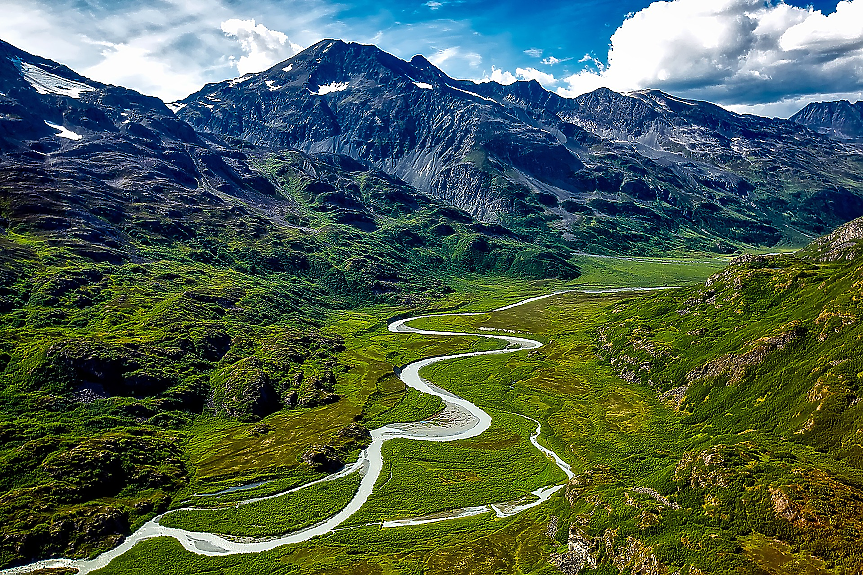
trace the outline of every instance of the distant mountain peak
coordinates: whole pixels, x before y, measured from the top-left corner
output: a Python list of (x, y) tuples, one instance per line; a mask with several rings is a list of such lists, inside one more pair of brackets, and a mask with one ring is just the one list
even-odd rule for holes
[(849, 100), (837, 100), (839, 101), (819, 102), (811, 103), (792, 116), (790, 120), (818, 132), (837, 139), (846, 140), (863, 140), (863, 100), (852, 104)]
[[(608, 218), (624, 218), (651, 235), (669, 218), (676, 221), (684, 214), (697, 237), (714, 237), (709, 248), (725, 252), (732, 248), (726, 240), (768, 246), (782, 238), (814, 235), (858, 215), (861, 192), (848, 188), (829, 164), (841, 161), (834, 143), (789, 121), (736, 114), (710, 103), (677, 97), (659, 90), (648, 89), (622, 94), (604, 87), (571, 99), (546, 90), (535, 80), (505, 84), (452, 79), (421, 54), (404, 61), (374, 46), (325, 39), (259, 75), (207, 87), (176, 105), (177, 115), (200, 130), (275, 149), (295, 148), (308, 153), (343, 154), (373, 166), (488, 222), (547, 217), (564, 237), (595, 233)], [(807, 183), (809, 204), (797, 211), (781, 207), (804, 201), (789, 195), (800, 186), (783, 180), (775, 165)]]

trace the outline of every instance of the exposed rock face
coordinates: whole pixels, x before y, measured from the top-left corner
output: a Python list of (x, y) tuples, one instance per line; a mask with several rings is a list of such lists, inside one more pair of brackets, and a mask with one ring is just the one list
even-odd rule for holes
[(633, 492), (647, 495), (655, 500), (662, 505), (675, 510), (679, 510), (680, 506), (676, 503), (671, 501), (657, 492), (657, 491), (651, 488), (641, 487), (637, 487), (632, 489)]
[(235, 137), (276, 148), (292, 147), (308, 152), (324, 152), (342, 154), (366, 161), (404, 180), (419, 189), (441, 197), (483, 219), (493, 221), (512, 209), (513, 199), (491, 189), (480, 203), (473, 196), (495, 175), (514, 168), (525, 178), (551, 184), (570, 181), (583, 164), (565, 144), (566, 139), (502, 109), (497, 103), (468, 90), (474, 85), (450, 79), (419, 55), (407, 63), (373, 47), (327, 39), (263, 73), (208, 86), (179, 103), (178, 115), (200, 130)]
[(672, 388), (665, 392), (659, 395), (660, 401), (666, 402), (678, 409), (680, 408), (686, 397), (686, 393), (688, 390), (689, 385), (683, 385)]
[(802, 325), (794, 324), (783, 331), (775, 335), (760, 338), (749, 345), (750, 349), (740, 354), (728, 354), (717, 358), (698, 368), (692, 370), (686, 374), (686, 380), (690, 382), (709, 377), (716, 377), (722, 375), (729, 375), (729, 384), (737, 383), (742, 380), (748, 368), (760, 365), (774, 351), (782, 350), (802, 338), (806, 332)]
[(724, 488), (728, 486), (732, 476), (731, 465), (728, 460), (737, 460), (741, 455), (734, 448), (730, 448), (723, 445), (718, 445), (700, 452), (687, 452), (681, 459), (675, 469), (674, 476), (675, 480), (684, 483), (689, 483), (693, 488), (704, 489)]
[[(308, 152), (340, 153), (371, 164), (486, 221), (502, 221), (543, 213), (560, 221), (557, 227), (564, 233), (594, 215), (665, 228), (670, 220), (688, 219), (702, 232), (714, 234), (716, 251), (734, 250), (723, 239), (771, 246), (783, 236), (770, 222), (794, 218), (794, 225), (818, 233), (863, 213), (863, 197), (836, 176), (837, 170), (859, 170), (847, 154), (860, 154), (790, 121), (735, 114), (710, 103), (679, 99), (652, 89), (623, 95), (604, 88), (569, 100), (545, 90), (535, 81), (504, 85), (453, 80), (419, 55), (406, 62), (373, 47), (326, 39), (267, 71), (207, 86), (174, 106), (179, 116), (199, 130), (276, 148), (295, 147)], [(795, 191), (782, 175), (784, 169), (811, 183), (805, 197), (788, 195)], [(792, 202), (800, 208), (789, 217), (786, 212)]]
[(608, 561), (621, 572), (628, 572), (641, 575), (659, 575), (665, 572), (665, 568), (658, 560), (651, 547), (645, 546), (641, 540), (635, 537), (629, 536), (623, 542), (618, 541), (617, 530), (609, 529), (600, 537), (589, 537), (577, 526), (571, 524), (567, 544), (567, 552), (552, 555), (549, 561), (563, 573), (567, 575), (578, 575), (584, 568), (597, 568), (600, 549), (604, 551)]
[(829, 234), (815, 240), (803, 251), (803, 255), (820, 262), (827, 262), (843, 260), (853, 260), (863, 249), (863, 218), (858, 218), (841, 226)]
[(567, 542), (567, 551), (563, 553), (551, 555), (550, 562), (562, 572), (567, 575), (575, 575), (581, 572), (585, 568), (594, 568), (597, 566), (596, 551), (597, 544), (596, 539), (585, 535), (576, 525), (571, 525), (569, 531)]
[(799, 513), (789, 498), (780, 488), (774, 487), (770, 487), (769, 490), (773, 504), (774, 510), (777, 516), (785, 519), (789, 521), (793, 521), (798, 518)]
[(614, 544), (614, 539), (607, 539), (606, 544), (607, 553), (612, 557), (612, 564), (621, 572), (627, 569), (634, 575), (659, 575), (665, 571), (664, 567), (660, 564), (651, 547), (645, 546), (642, 541), (632, 536), (627, 536), (625, 544)]
[(853, 104), (845, 99), (840, 101), (822, 102), (811, 103), (792, 116), (790, 120), (814, 130), (838, 139), (852, 140), (863, 139), (863, 101), (859, 101)]
[(331, 472), (339, 469), (343, 467), (344, 463), (332, 446), (326, 445), (315, 445), (311, 447), (302, 455), (301, 460), (318, 471), (325, 472)]

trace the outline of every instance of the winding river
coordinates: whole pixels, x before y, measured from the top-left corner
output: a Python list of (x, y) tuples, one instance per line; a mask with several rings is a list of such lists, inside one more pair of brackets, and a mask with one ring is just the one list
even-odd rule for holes
[[(543, 343), (530, 339), (493, 333), (475, 333), (423, 330), (407, 325), (414, 320), (434, 317), (484, 315), (482, 312), (425, 315), (394, 321), (388, 325), (389, 332), (439, 336), (469, 336), (498, 340), (507, 345), (500, 349), (432, 357), (408, 364), (398, 375), (405, 385), (442, 399), (445, 406), (442, 412), (428, 421), (389, 424), (371, 431), (372, 441), (353, 464), (318, 481), (266, 497), (251, 498), (236, 504), (242, 505), (295, 492), (314, 484), (335, 479), (357, 472), (362, 474), (361, 483), (355, 495), (343, 509), (333, 516), (311, 527), (274, 538), (258, 539), (224, 537), (215, 533), (199, 532), (167, 527), (160, 525), (161, 515), (153, 518), (124, 540), (122, 544), (89, 560), (52, 559), (0, 571), (0, 574), (28, 573), (39, 569), (65, 567), (77, 568), (80, 575), (102, 568), (141, 541), (156, 537), (170, 537), (176, 539), (187, 551), (201, 555), (216, 556), (267, 551), (283, 545), (300, 543), (333, 531), (359, 510), (370, 496), (383, 468), (382, 446), (388, 439), (403, 438), (423, 441), (446, 442), (476, 437), (488, 429), (492, 420), (490, 415), (471, 402), (434, 385), (420, 376), (420, 370), (434, 363), (455, 359), (487, 355), (504, 354), (541, 348)], [(536, 489), (529, 498), (514, 502), (494, 503), (409, 519), (381, 522), (383, 528), (416, 525), (493, 512), (499, 517), (508, 517), (542, 503), (564, 486), (560, 484)], [(537, 440), (541, 429), (540, 422), (520, 414), (538, 425), (530, 439), (531, 443), (555, 462), (569, 478), (574, 477), (570, 467), (554, 452), (540, 445)], [(502, 311), (574, 290), (568, 290), (528, 299), (492, 311)], [(612, 288), (595, 290), (576, 290), (583, 293), (608, 293), (622, 291), (644, 291), (663, 288)]]

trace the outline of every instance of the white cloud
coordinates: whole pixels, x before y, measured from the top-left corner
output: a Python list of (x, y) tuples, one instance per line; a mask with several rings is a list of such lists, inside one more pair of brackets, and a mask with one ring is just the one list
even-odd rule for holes
[(523, 51), (525, 54), (531, 57), (537, 58), (541, 58), (543, 53), (542, 49), (535, 48), (531, 48)]
[(262, 24), (256, 24), (255, 19), (243, 20), (234, 18), (221, 22), (221, 29), (226, 35), (236, 38), (246, 54), (235, 63), (238, 71), (241, 75), (248, 73), (259, 72), (288, 57), (299, 51), (301, 47), (290, 42), (285, 34), (279, 31), (269, 29)]
[(516, 76), (522, 80), (536, 80), (545, 87), (554, 86), (558, 82), (552, 74), (543, 72), (534, 68), (516, 68)]
[(822, 102), (842, 100), (856, 101), (861, 99), (861, 93), (835, 93), (815, 94), (799, 97), (784, 98), (778, 101), (760, 104), (737, 104), (725, 106), (730, 110), (741, 114), (751, 114), (768, 117), (788, 118), (812, 102)]
[(429, 57), (429, 61), (436, 66), (440, 67), (442, 64), (454, 56), (458, 54), (458, 47), (451, 47), (444, 49), (438, 50), (435, 54)]
[(496, 82), (503, 85), (508, 85), (520, 80), (524, 81), (535, 80), (548, 89), (553, 87), (557, 84), (559, 80), (555, 78), (553, 74), (543, 72), (534, 68), (517, 68), (515, 74), (506, 70), (502, 70), (492, 66), (492, 74), (486, 74), (482, 79), (477, 81), (481, 83), (488, 82)]
[(560, 59), (553, 56), (549, 56), (541, 60), (541, 64), (546, 65), (550, 65), (552, 66), (566, 61), (572, 58)]
[(220, 79), (230, 72), (223, 42), (228, 42), (217, 30), (219, 19), (213, 20), (224, 14), (219, 3), (194, 0), (159, 0), (143, 5), (126, 6), (122, 13), (114, 12), (103, 4), (95, 5), (75, 1), (74, 7), (64, 0), (5, 0), (4, 18), (0, 18), (0, 37), (26, 51), (61, 62), (78, 72), (100, 82), (120, 85), (168, 100), (181, 98), (214, 78)]
[(826, 16), (819, 11), (811, 13), (806, 19), (786, 30), (780, 39), (780, 45), (783, 50), (814, 49), (825, 51), (855, 49), (859, 50), (863, 39), (863, 2), (851, 0), (838, 3), (835, 12)]
[(861, 93), (863, 83), (863, 0), (840, 0), (835, 12), (827, 15), (812, 9), (797, 8), (780, 1), (775, 3), (762, 0), (671, 0), (654, 2), (625, 20), (612, 36), (607, 68), (583, 70), (563, 79), (566, 86), (557, 90), (561, 95), (572, 96), (603, 86), (622, 91), (646, 88), (656, 88), (691, 97), (707, 99), (725, 104), (758, 105), (825, 93)]
[(510, 72), (502, 70), (492, 66), (492, 72), (490, 75), (486, 74), (483, 78), (479, 80), (480, 83), (491, 82), (496, 82), (503, 85), (508, 85), (516, 82), (518, 78)]
[(443, 6), (442, 2), (431, 0), (423, 4), (432, 10), (436, 10)]
[(84, 75), (121, 86), (134, 86), (137, 90), (160, 97), (167, 101), (174, 100), (200, 89), (202, 78), (197, 74), (189, 73), (182, 70), (173, 70), (169, 63), (158, 57), (149, 46), (139, 40), (131, 40), (130, 43), (117, 44), (108, 42), (99, 42), (102, 46), (102, 60), (97, 64), (83, 70)]

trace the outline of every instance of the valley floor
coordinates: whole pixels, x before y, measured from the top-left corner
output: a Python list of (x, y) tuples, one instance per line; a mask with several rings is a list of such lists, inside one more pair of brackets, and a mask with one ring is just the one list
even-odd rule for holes
[[(750, 491), (784, 473), (792, 460), (791, 473), (808, 473), (821, 460), (809, 448), (783, 443), (762, 430), (720, 436), (706, 423), (694, 423), (660, 399), (654, 387), (622, 380), (611, 364), (597, 355), (597, 333), (621, 302), (642, 296), (632, 292), (590, 293), (575, 290), (497, 312), (485, 312), (534, 295), (574, 287), (555, 283), (511, 282), (505, 285), (468, 280), (453, 295), (430, 306), (428, 312), (473, 311), (475, 315), (424, 318), (410, 322), (412, 327), (429, 330), (504, 334), (536, 339), (545, 345), (535, 350), (467, 358), (432, 364), (421, 375), (442, 388), (474, 403), (493, 417), (489, 429), (479, 436), (446, 444), (396, 439), (383, 445), (384, 466), (370, 499), (340, 529), (316, 539), (255, 554), (209, 557), (186, 552), (175, 539), (157, 538), (141, 542), (96, 573), (173, 573), (412, 574), (574, 573), (583, 567), (590, 573), (638, 572), (841, 573), (800, 547), (782, 542), (782, 533), (765, 529), (757, 513), (774, 515), (772, 505), (738, 506), (742, 517), (722, 517), (721, 490), (737, 480), (733, 475), (744, 466)], [(326, 328), (345, 337), (344, 361), (352, 366), (337, 384), (340, 402), (312, 409), (277, 413), (254, 425), (200, 418), (188, 432), (187, 451), (194, 474), (185, 494), (175, 498), (177, 508), (185, 501), (217, 508), (203, 517), (173, 515), (175, 526), (241, 536), (277, 535), (309, 524), (310, 517), (335, 513), (358, 487), (356, 481), (346, 481), (332, 488), (268, 499), (265, 506), (233, 509), (237, 500), (276, 493), (322, 476), (297, 463), (304, 449), (356, 421), (372, 429), (394, 422), (429, 419), (441, 409), (440, 400), (406, 389), (392, 369), (423, 357), (492, 349), (499, 344), (482, 338), (390, 333), (386, 326), (399, 309), (374, 308), (340, 314)], [(557, 465), (531, 445), (532, 419), (542, 423), (538, 441), (569, 463), (575, 476), (546, 503), (505, 519), (490, 512), (427, 524), (382, 528), (380, 524), (496, 502), (530, 500), (532, 490), (567, 480)], [(702, 279), (717, 265), (651, 264), (600, 261), (584, 275), (593, 284), (635, 284), (678, 285)], [(205, 497), (192, 496), (263, 479), (267, 482), (243, 491)], [(708, 492), (703, 505), (694, 503), (685, 483), (690, 480)]]

